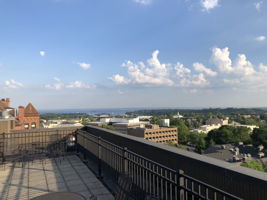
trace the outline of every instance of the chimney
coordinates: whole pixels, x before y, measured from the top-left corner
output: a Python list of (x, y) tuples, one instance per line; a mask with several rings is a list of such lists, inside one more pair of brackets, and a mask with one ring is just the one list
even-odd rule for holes
[(18, 116), (19, 120), (23, 119), (24, 117), (24, 112), (25, 108), (23, 106), (19, 106), (18, 109), (18, 113), (19, 111)]
[(10, 98), (6, 98), (6, 106), (9, 107), (10, 107)]

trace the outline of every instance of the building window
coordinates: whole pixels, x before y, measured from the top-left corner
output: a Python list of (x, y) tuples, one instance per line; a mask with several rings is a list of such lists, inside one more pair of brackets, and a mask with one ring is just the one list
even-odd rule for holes
[(29, 129), (29, 124), (27, 123), (24, 124), (24, 129)]
[(31, 128), (34, 129), (36, 128), (36, 123), (34, 121), (31, 125)]

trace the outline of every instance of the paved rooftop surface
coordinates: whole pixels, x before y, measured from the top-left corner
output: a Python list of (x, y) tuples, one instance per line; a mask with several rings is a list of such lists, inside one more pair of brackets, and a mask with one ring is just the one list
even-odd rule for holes
[(97, 197), (97, 200), (112, 200), (114, 199), (112, 195), (86, 166), (81, 161), (77, 156), (72, 155), (53, 159), (45, 159), (22, 163), (20, 162), (6, 164), (5, 167), (0, 167), (0, 200), (28, 200), (38, 196), (52, 192), (72, 192), (82, 194), (87, 200), (93, 195)]

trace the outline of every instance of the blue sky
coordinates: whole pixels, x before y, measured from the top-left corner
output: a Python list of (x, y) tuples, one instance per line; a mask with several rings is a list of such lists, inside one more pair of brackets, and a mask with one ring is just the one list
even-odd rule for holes
[(267, 56), (267, 1), (257, 0), (107, 0), (0, 0), (0, 97), (11, 97), (14, 106), (31, 102), (39, 109), (79, 108), (150, 107), (226, 107), (230, 106), (245, 107), (267, 107)]

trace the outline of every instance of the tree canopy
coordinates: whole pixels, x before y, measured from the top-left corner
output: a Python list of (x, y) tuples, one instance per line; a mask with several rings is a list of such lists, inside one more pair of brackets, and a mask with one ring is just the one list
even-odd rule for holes
[(220, 144), (235, 143), (240, 142), (249, 143), (251, 140), (249, 132), (249, 129), (245, 127), (239, 127), (227, 126), (223, 126), (218, 129), (215, 129), (209, 132), (207, 138), (208, 141), (213, 140), (216, 144)]
[(265, 148), (267, 148), (267, 127), (261, 127), (263, 128), (254, 129), (252, 136), (251, 135), (253, 145), (256, 146), (260, 145), (264, 145)]
[(242, 163), (241, 166), (242, 166), (256, 170), (260, 171), (267, 172), (267, 168), (265, 168), (263, 164), (256, 160), (253, 160), (253, 161)]

